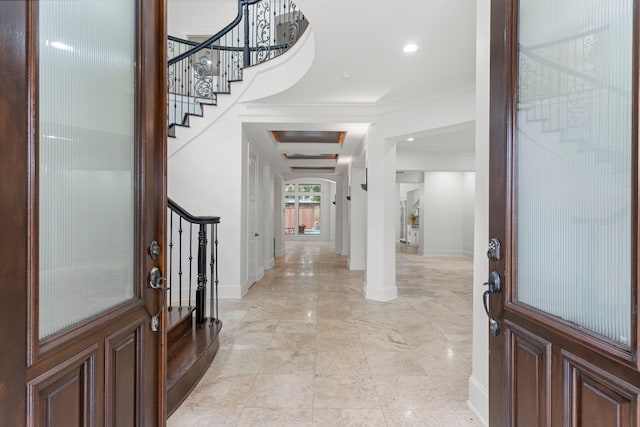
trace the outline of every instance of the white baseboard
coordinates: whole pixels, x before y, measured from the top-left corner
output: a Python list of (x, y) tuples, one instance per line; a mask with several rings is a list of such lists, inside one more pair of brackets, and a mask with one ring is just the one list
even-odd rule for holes
[(463, 250), (463, 256), (467, 258), (472, 259), (474, 258), (474, 251)]
[(488, 413), (489, 401), (488, 390), (472, 375), (471, 375), (468, 382), (469, 386), (469, 397), (467, 403), (467, 405), (470, 409), (484, 426), (488, 426)]
[(420, 251), (422, 256), (449, 256), (462, 257), (466, 257), (465, 252), (461, 250), (422, 250)]
[(276, 256), (284, 256), (285, 254), (285, 250), (286, 249), (282, 248), (280, 250), (276, 252)]
[(274, 258), (269, 258), (271, 259), (266, 259), (264, 262), (264, 269), (268, 270), (273, 268), (275, 266), (275, 262)]
[(218, 297), (221, 299), (241, 299), (243, 294), (242, 295), (242, 290), (241, 286), (225, 286), (219, 285), (218, 290)]
[(397, 286), (392, 287), (380, 288), (373, 288), (367, 287), (365, 282), (365, 288), (364, 286), (365, 294), (365, 298), (371, 300), (383, 302), (389, 301), (397, 298)]
[(352, 260), (350, 258), (348, 261), (348, 266), (349, 270), (354, 271), (356, 271), (365, 270), (365, 266), (364, 263), (360, 263), (352, 262)]

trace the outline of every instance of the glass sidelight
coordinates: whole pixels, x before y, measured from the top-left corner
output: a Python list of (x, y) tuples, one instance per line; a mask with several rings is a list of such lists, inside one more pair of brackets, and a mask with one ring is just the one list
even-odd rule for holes
[(42, 0), (38, 2), (39, 120), (38, 124), (39, 162), (39, 334), (42, 339), (134, 297), (135, 137), (135, 119), (136, 2), (132, 0), (86, 1)]
[(517, 102), (515, 144), (515, 227), (517, 256), (515, 294), (518, 301), (622, 344), (629, 345), (631, 337), (631, 304), (633, 181), (632, 156), (633, 0), (572, 0), (559, 2), (555, 0), (519, 1)]

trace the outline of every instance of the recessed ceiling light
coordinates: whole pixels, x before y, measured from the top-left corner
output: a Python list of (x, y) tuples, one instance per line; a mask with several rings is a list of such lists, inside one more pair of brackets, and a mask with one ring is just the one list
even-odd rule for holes
[(351, 77), (351, 73), (349, 72), (343, 72), (341, 78), (342, 76), (342, 80), (349, 80)]
[(403, 49), (404, 52), (407, 53), (412, 53), (417, 51), (418, 50), (418, 46), (417, 45), (413, 43), (408, 43), (410, 44), (405, 45)]
[(407, 139), (408, 142), (412, 142), (416, 139), (412, 137), (408, 138)]

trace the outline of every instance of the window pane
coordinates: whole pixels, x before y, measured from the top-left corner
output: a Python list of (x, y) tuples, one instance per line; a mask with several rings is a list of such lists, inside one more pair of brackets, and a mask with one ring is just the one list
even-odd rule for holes
[(285, 192), (295, 192), (295, 184), (294, 184), (288, 183), (290, 184), (285, 184)]
[(39, 338), (46, 337), (134, 296), (134, 204), (135, 80), (136, 2), (131, 0), (87, 1), (42, 0), (37, 3), (39, 8), (39, 209)]
[(295, 196), (289, 195), (285, 195), (285, 234), (294, 234), (295, 226)]
[(320, 219), (321, 196), (299, 196), (298, 207), (299, 205), (299, 234), (314, 235), (320, 234)]
[(299, 184), (299, 192), (321, 192), (321, 184)]
[(623, 344), (629, 344), (631, 331), (631, 306), (632, 116), (632, 50), (634, 9), (632, 0), (539, 0), (520, 2), (516, 162), (517, 300)]

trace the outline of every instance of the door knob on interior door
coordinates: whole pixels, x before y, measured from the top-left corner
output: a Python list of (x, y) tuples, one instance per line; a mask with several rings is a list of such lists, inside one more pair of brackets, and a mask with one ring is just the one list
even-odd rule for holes
[(256, 237), (259, 237), (259, 233), (254, 233), (255, 238)]

